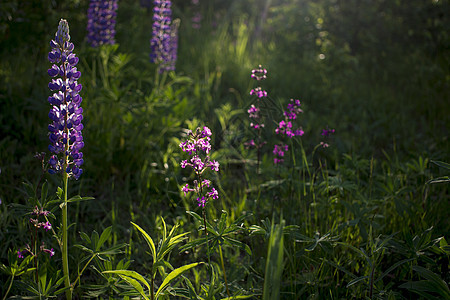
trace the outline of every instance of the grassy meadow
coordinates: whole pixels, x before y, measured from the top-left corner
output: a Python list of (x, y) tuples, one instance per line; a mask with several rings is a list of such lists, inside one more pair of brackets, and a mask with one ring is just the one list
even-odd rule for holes
[[(162, 72), (150, 60), (150, 40), (152, 36), (153, 1), (118, 0), (115, 44), (91, 48), (86, 39), (88, 0), (52, 1), (4, 0), (0, 7), (0, 299), (211, 299), (449, 299), (450, 184), (450, 77), (449, 0), (369, 1), (309, 0), (172, 0), (172, 19), (179, 23), (176, 71)], [(60, 174), (48, 174), (50, 89), (47, 71), (52, 66), (47, 57), (61, 18), (68, 20), (80, 78), (83, 114), (83, 173), (78, 180), (69, 179), (67, 189)], [(179, 147), (198, 127), (211, 129), (209, 160), (220, 164), (218, 173), (209, 167), (200, 173), (180, 164), (190, 156)], [(304, 133), (290, 138), (276, 132), (290, 99), (300, 99), (302, 111), (292, 123)], [(194, 185), (198, 196), (203, 192), (201, 181), (208, 179), (219, 195), (199, 206), (194, 192), (185, 193), (182, 187)], [(43, 218), (52, 224), (51, 230), (37, 230), (31, 221), (35, 209), (48, 211)], [(256, 131), (248, 112), (255, 105), (265, 126)], [(266, 80), (252, 80), (251, 73), (260, 65), (268, 71)], [(274, 145), (288, 146), (279, 164), (274, 163)], [(260, 86), (268, 96), (259, 98), (250, 92)], [(256, 140), (258, 147), (247, 147), (249, 140)], [(31, 249), (24, 258), (17, 254), (27, 248)], [(323, 129), (335, 129), (332, 135), (323, 134)]]

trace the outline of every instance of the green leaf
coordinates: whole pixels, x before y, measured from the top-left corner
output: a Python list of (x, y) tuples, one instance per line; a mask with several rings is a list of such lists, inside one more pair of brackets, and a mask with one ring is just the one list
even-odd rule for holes
[(143, 288), (140, 283), (136, 280), (130, 277), (129, 277), (122, 275), (119, 274), (120, 277), (130, 285), (137, 291), (138, 291), (145, 300), (151, 300), (145, 294)]
[(127, 244), (126, 243), (122, 243), (113, 246), (102, 251), (99, 251), (98, 254), (101, 255), (113, 255), (118, 254), (123, 252), (120, 249), (127, 246)]
[(171, 281), (179, 276), (186, 271), (200, 264), (201, 263), (191, 263), (193, 264), (186, 265), (178, 268), (174, 270), (170, 273), (168, 275), (164, 280), (157, 291), (155, 295), (156, 298), (158, 298), (159, 294), (166, 288)]
[(92, 197), (82, 197), (78, 195), (76, 196), (75, 196), (67, 200), (68, 203), (73, 202), (78, 202), (83, 201), (96, 199)]
[(195, 218), (201, 223), (203, 223), (203, 221), (202, 217), (201, 217), (196, 213), (192, 211), (186, 211), (186, 213), (187, 213)]
[(200, 238), (195, 240), (194, 240), (187, 243), (181, 247), (180, 247), (179, 251), (182, 252), (186, 250), (189, 250), (195, 247), (205, 244), (207, 240), (207, 238)]
[(441, 183), (450, 182), (450, 177), (448, 176), (442, 176), (444, 177), (440, 177), (433, 179), (432, 179), (426, 182), (428, 184)]
[(254, 295), (236, 295), (238, 296), (233, 296), (220, 299), (223, 300), (227, 300), (240, 299), (244, 299), (253, 298), (256, 296)]
[(407, 262), (415, 260), (415, 258), (411, 258), (409, 259), (405, 259), (400, 261), (396, 263), (385, 271), (385, 272), (376, 279), (374, 283), (376, 284), (378, 281), (382, 280), (385, 276), (398, 267), (403, 264)]
[(439, 166), (440, 167), (450, 170), (450, 164), (440, 161), (437, 161), (431, 160), (431, 162)]
[[(151, 289), (151, 288), (149, 284), (145, 278), (140, 274), (134, 271), (130, 270), (112, 270), (108, 271), (101, 272), (103, 273), (107, 273), (116, 274), (118, 275), (125, 280), (124, 277), (134, 279), (141, 289), (136, 288), (135, 284), (132, 284), (135, 289), (141, 293), (141, 295), (145, 295), (143, 293), (143, 289), (141, 285), (138, 281), (144, 283), (150, 293)], [(140, 290), (142, 290), (142, 294), (141, 291)]]
[[(283, 234), (284, 220), (281, 223), (276, 225), (272, 222), (271, 228), (271, 232), (269, 240), (267, 260), (266, 258), (265, 276), (263, 291), (263, 300), (273, 300), (280, 299), (280, 294), (281, 280), (283, 269), (284, 234)], [(280, 219), (282, 220), (282, 216)]]
[(232, 239), (228, 237), (224, 237), (224, 240), (232, 245), (239, 247), (241, 249), (246, 251), (248, 255), (252, 255), (252, 252), (249, 246), (246, 244), (237, 240)]
[(94, 250), (98, 251), (102, 246), (109, 238), (111, 235), (112, 226), (110, 226), (106, 228), (101, 235), (99, 240), (96, 246), (96, 249)]
[(157, 259), (157, 254), (155, 245), (152, 239), (141, 227), (136, 224), (132, 222), (130, 223), (139, 230), (143, 236), (149, 246), (153, 260), (153, 263), (156, 263)]
[(346, 288), (348, 288), (353, 285), (361, 281), (369, 278), (369, 276), (360, 276), (362, 277), (358, 277), (350, 281), (346, 286)]
[(45, 181), (42, 186), (41, 193), (41, 201), (45, 201), (46, 197), (47, 199), (48, 190), (48, 186), (47, 181)]

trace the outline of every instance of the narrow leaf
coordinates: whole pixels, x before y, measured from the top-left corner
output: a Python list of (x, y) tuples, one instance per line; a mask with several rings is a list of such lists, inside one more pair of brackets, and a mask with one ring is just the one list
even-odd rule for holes
[(153, 261), (154, 264), (157, 261), (155, 244), (154, 243), (151, 237), (140, 227), (136, 224), (132, 222), (130, 223), (137, 228), (141, 233), (149, 246), (152, 255)]
[(178, 268), (174, 270), (170, 273), (168, 275), (164, 280), (157, 291), (155, 297), (158, 298), (159, 294), (166, 288), (171, 281), (179, 276), (186, 271), (200, 264), (201, 263), (191, 263), (193, 264), (186, 265)]

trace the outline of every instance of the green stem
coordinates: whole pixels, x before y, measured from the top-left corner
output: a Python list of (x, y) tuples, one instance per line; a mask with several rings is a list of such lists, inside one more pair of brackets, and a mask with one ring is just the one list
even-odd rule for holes
[(7, 290), (4, 296), (3, 300), (6, 300), (7, 298), (7, 296), (12, 286), (13, 281), (14, 279), (14, 275), (13, 276), (12, 274), (11, 281)]
[(221, 265), (224, 277), (225, 285), (228, 297), (228, 298), (232, 298), (231, 297), (228, 286), (227, 280), (226, 273), (224, 265), (223, 255), (222, 252), (222, 248), (220, 244), (219, 245), (219, 252), (221, 263)]
[(65, 171), (66, 167), (64, 164), (63, 178), (64, 192), (64, 203), (62, 209), (62, 253), (63, 273), (65, 277), (65, 287), (69, 289), (66, 290), (66, 299), (71, 300), (72, 298), (72, 293), (69, 275), (68, 254), (68, 226), (67, 222), (68, 216), (68, 204), (67, 200), (68, 186), (68, 175)]
[(150, 290), (151, 294), (151, 300), (154, 300), (154, 276), (156, 274), (152, 274), (151, 279), (151, 284), (150, 288), (151, 286), (151, 292)]
[(86, 268), (90, 263), (98, 254), (99, 253), (95, 253), (89, 260), (78, 275), (78, 276), (74, 282), (73, 283), (71, 289), (73, 290), (80, 278), (82, 274)]

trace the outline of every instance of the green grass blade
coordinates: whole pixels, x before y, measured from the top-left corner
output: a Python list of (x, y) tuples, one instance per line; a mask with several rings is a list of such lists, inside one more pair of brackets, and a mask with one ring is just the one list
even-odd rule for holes
[(283, 271), (283, 261), (284, 241), (283, 230), (284, 222), (281, 222), (281, 224), (272, 224), (271, 234), (269, 239), (268, 252), (266, 263), (264, 285), (263, 296), (262, 300), (273, 300), (280, 299), (280, 295), (281, 279)]

